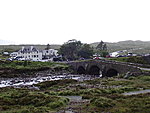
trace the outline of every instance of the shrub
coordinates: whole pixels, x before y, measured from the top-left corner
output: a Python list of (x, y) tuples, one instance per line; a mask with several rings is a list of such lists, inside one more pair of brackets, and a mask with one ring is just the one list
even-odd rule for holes
[(115, 102), (111, 99), (104, 97), (98, 97), (100, 98), (95, 98), (91, 100), (91, 102), (94, 106), (99, 107), (105, 108), (109, 107), (113, 107), (115, 104)]
[(147, 64), (145, 60), (141, 57), (136, 56), (131, 56), (133, 57), (129, 57), (127, 60), (127, 62), (138, 63), (143, 64)]
[(30, 111), (26, 109), (24, 110), (23, 110), (19, 113), (30, 113)]
[(35, 85), (43, 89), (54, 86), (58, 85), (59, 86), (63, 86), (71, 83), (75, 83), (78, 81), (76, 80), (71, 79), (68, 79), (64, 80), (60, 80), (50, 81), (46, 81)]
[(60, 98), (56, 101), (52, 102), (47, 105), (47, 107), (50, 107), (52, 109), (57, 109), (57, 108), (65, 106), (69, 101), (69, 99), (67, 98), (62, 97)]
[(78, 92), (73, 91), (69, 90), (65, 91), (63, 91), (59, 92), (59, 95), (66, 96), (80, 95), (78, 93)]
[(142, 76), (138, 77), (140, 80), (145, 81), (150, 81), (150, 76)]

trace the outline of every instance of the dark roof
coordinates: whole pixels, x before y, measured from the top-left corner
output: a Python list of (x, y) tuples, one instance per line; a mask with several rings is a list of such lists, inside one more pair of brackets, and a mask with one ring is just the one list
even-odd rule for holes
[(38, 49), (32, 46), (30, 47), (22, 47), (21, 51), (20, 49), (19, 52), (24, 53), (36, 52), (40, 51)]

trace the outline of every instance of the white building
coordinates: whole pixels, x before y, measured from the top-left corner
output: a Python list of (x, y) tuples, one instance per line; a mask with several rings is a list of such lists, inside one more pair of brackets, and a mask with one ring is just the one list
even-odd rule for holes
[(58, 50), (53, 49), (49, 49), (47, 50), (43, 50), (42, 53), (44, 59), (50, 59), (50, 58), (58, 56)]
[(118, 54), (119, 56), (119, 52), (113, 52), (109, 54), (111, 58), (112, 57), (117, 57)]
[(28, 60), (39, 61), (43, 59), (50, 59), (54, 57), (58, 56), (58, 51), (54, 49), (50, 49), (44, 50), (41, 51), (36, 48), (32, 46), (30, 47), (21, 47), (23, 48), (18, 51), (19, 52), (14, 52), (9, 55), (12, 57), (18, 57), (22, 59), (23, 60)]
[(42, 60), (42, 52), (41, 52), (37, 49), (35, 47), (31, 46), (32, 47), (22, 47), (22, 49), (18, 51), (18, 55), (16, 56), (21, 57), (25, 60), (30, 60), (37, 61)]

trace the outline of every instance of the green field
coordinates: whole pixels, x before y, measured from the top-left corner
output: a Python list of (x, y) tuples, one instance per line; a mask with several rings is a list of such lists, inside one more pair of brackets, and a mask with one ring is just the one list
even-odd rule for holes
[(122, 62), (134, 63), (143, 64), (148, 64), (148, 62), (144, 60), (144, 58), (140, 56), (133, 56), (129, 57), (122, 57), (112, 58), (108, 58), (108, 60), (112, 60)]

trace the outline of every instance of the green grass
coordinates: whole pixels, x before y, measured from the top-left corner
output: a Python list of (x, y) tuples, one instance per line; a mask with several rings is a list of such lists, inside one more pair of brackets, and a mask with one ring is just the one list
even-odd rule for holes
[(80, 104), (82, 105), (73, 106), (76, 108), (80, 107), (82, 110), (82, 112), (90, 113), (99, 112), (121, 113), (149, 113), (150, 111), (149, 109), (150, 105), (150, 93), (134, 95), (132, 96), (125, 96), (121, 93), (140, 90), (145, 89), (150, 89), (150, 76), (146, 76), (143, 75), (136, 77), (129, 77), (128, 79), (118, 78), (120, 77), (108, 78), (103, 78), (81, 82), (79, 82), (75, 80), (67, 80), (49, 81), (40, 83), (35, 85), (41, 89), (38, 91), (33, 91), (26, 89), (1, 88), (0, 89), (0, 110), (4, 113), (13, 113), (11, 112), (20, 113), (34, 113), (36, 112), (41, 113), (45, 113), (59, 110), (69, 106), (67, 104), (69, 100), (63, 97), (64, 96), (82, 96), (83, 99), (87, 99), (91, 102), (90, 103)]
[(0, 58), (1, 60), (5, 60), (6, 59), (10, 57), (8, 56), (4, 56), (0, 54)]
[(47, 67), (48, 68), (64, 68), (64, 69), (68, 67), (67, 65), (62, 63), (48, 62), (37, 62), (23, 61), (0, 61), (0, 68), (8, 68), (23, 69), (35, 69)]
[[(60, 81), (57, 82), (59, 83), (45, 88), (48, 94), (51, 94), (63, 96), (70, 96), (79, 95), (83, 97), (83, 99), (88, 99), (90, 100), (90, 104), (88, 104), (88, 110), (89, 112), (86, 111), (86, 107), (83, 105), (81, 106), (83, 110), (84, 112), (84, 109), (87, 113), (96, 112), (108, 112), (117, 113), (115, 112), (122, 113), (131, 112), (143, 113), (147, 113), (150, 111), (146, 109), (146, 108), (150, 107), (150, 103), (149, 102), (150, 98), (147, 96), (150, 96), (150, 94), (142, 94), (131, 96), (123, 96), (122, 93), (126, 92), (135, 91), (143, 89), (150, 89), (150, 81), (149, 83), (150, 76), (139, 76), (137, 77), (133, 77), (128, 79), (118, 78), (104, 78), (93, 80), (89, 80), (82, 83), (83, 82), (77, 82), (79, 83), (74, 82), (64, 85), (59, 84)], [(90, 85), (95, 86), (99, 85), (100, 83), (102, 87), (96, 88), (88, 87), (89, 84)], [(82, 86), (82, 84), (86, 84), (87, 86)], [(129, 103), (134, 103), (132, 104), (127, 104)], [(58, 86), (58, 87), (55, 86), (59, 85)], [(59, 90), (56, 89), (58, 88)]]
[[(77, 83), (77, 80), (67, 79), (66, 80), (62, 80), (52, 81), (46, 81), (35, 85), (37, 86), (41, 89), (46, 89), (50, 87), (52, 87), (56, 88), (54, 87), (58, 88), (58, 87), (67, 86), (69, 84)], [(56, 87), (56, 86), (57, 86), (57, 87)]]
[(123, 62), (137, 63), (142, 64), (148, 64), (142, 57), (138, 56), (134, 56), (130, 57), (123, 57), (113, 58), (109, 58), (109, 60), (111, 60)]
[(5, 88), (1, 88), (0, 91), (0, 108), (1, 112), (6, 113), (13, 113), (11, 112), (20, 113), (27, 113), (25, 112), (33, 113), (37, 112), (39, 113), (43, 113), (59, 109), (59, 108), (64, 106), (68, 103), (68, 99), (64, 98), (65, 97), (60, 97), (52, 95), (49, 95), (42, 92), (32, 91), (25, 89), (19, 89)]
[(0, 77), (19, 77), (23, 75), (24, 72), (24, 75), (28, 75), (31, 76), (35, 74), (35, 72), (47, 70), (51, 71), (51, 73), (55, 73), (70, 72), (71, 70), (68, 65), (63, 63), (49, 62), (38, 62), (22, 61), (0, 61)]
[(115, 106), (108, 111), (111, 111), (111, 113), (117, 113), (115, 112), (120, 113), (149, 113), (150, 111), (149, 106), (150, 108), (150, 93), (146, 93), (148, 94), (141, 94), (132, 96), (128, 96), (116, 99), (114, 99), (116, 103), (116, 106)]

